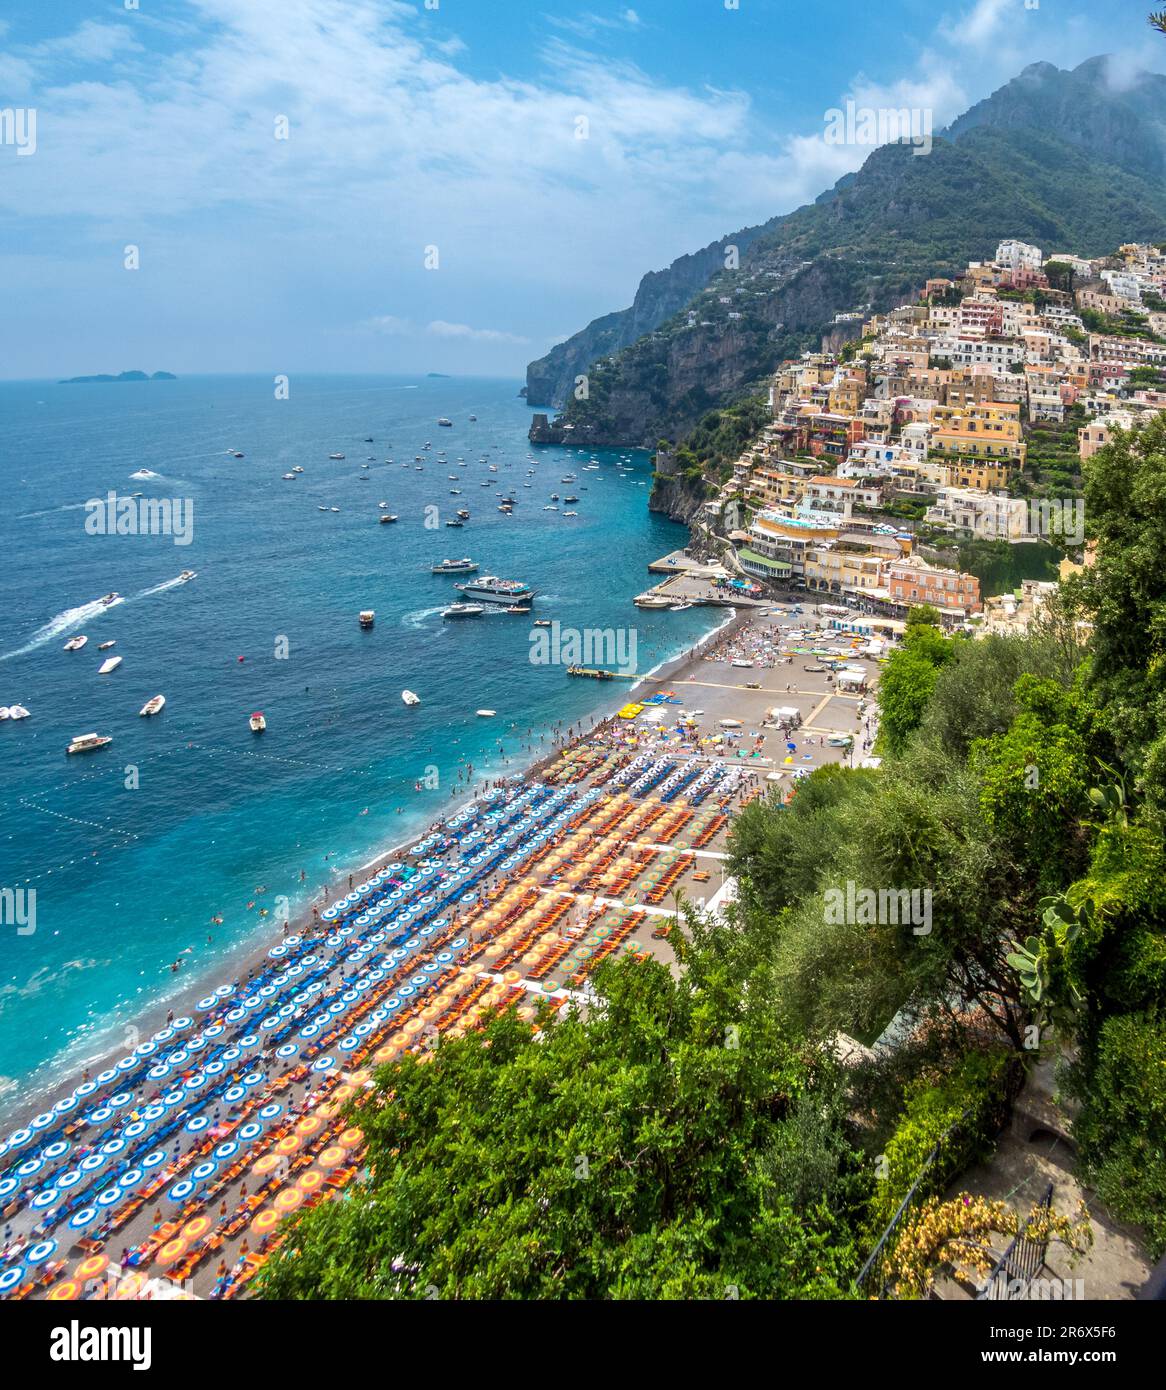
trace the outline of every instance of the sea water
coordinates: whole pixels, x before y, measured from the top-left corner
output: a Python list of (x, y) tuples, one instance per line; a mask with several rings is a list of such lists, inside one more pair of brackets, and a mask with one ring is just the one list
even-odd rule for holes
[[(529, 447), (530, 413), (512, 380), (337, 377), (293, 377), (289, 398), (279, 400), (269, 376), (108, 385), (0, 384), (3, 576), (0, 609), (0, 705), (25, 704), (32, 718), (0, 723), (0, 887), (35, 891), (35, 931), (0, 921), (0, 1107), (125, 1039), (141, 1014), (198, 978), (230, 973), (230, 955), (279, 925), (278, 905), (300, 911), (325, 882), (335, 890), (377, 853), (425, 826), (465, 795), (468, 780), (512, 775), (549, 746), (550, 735), (615, 704), (626, 686), (567, 678), (563, 666), (531, 663), (532, 618), (555, 618), (565, 629), (633, 629), (640, 672), (686, 650), (724, 615), (712, 610), (639, 612), (630, 601), (651, 582), (646, 564), (686, 542), (685, 529), (647, 511), (651, 462), (643, 451)], [(430, 574), (433, 562), (463, 556), (539, 590), (533, 613), (442, 622), (460, 579)], [(95, 506), (112, 491), (190, 507), (190, 544), (176, 534), (101, 534)], [(66, 757), (69, 740), (87, 731), (114, 737), (94, 754)], [(139, 708), (158, 692), (168, 701), (160, 717), (140, 718)], [(472, 513), (463, 530), (443, 526), (460, 506)], [(262, 709), (268, 731), (253, 735), (247, 718)], [(516, 498), (513, 516), (498, 512), (498, 494)], [(99, 676), (103, 658), (122, 655), (118, 670)], [(62, 648), (78, 632), (90, 639), (80, 652)], [(360, 629), (359, 610), (375, 609), (375, 627)], [(401, 520), (379, 525), (380, 500)], [(420, 708), (401, 703), (404, 688), (421, 696)]]

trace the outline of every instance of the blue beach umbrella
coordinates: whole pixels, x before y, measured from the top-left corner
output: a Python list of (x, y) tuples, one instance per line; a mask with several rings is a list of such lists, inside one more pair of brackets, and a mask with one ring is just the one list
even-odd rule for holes
[(30, 1204), (32, 1208), (39, 1211), (53, 1206), (59, 1201), (59, 1193), (57, 1189), (47, 1189), (35, 1195)]
[(70, 1217), (68, 1224), (71, 1229), (82, 1230), (98, 1219), (100, 1213), (95, 1206), (90, 1205), (79, 1210)]
[(328, 1056), (317, 1058), (312, 1064), (312, 1071), (323, 1072), (328, 1071), (335, 1067), (335, 1060)]
[(62, 1174), (57, 1178), (56, 1183), (58, 1190), (63, 1191), (68, 1191), (82, 1181), (84, 1175), (77, 1169), (73, 1169)]
[(167, 1156), (165, 1149), (158, 1149), (153, 1151), (141, 1160), (141, 1167), (147, 1171), (150, 1171), (166, 1162)]
[(79, 1102), (75, 1095), (70, 1095), (57, 1101), (54, 1107), (55, 1112), (59, 1115), (65, 1114), (76, 1108)]
[(14, 1178), (9, 1177), (0, 1180), (0, 1198), (6, 1197), (18, 1190), (20, 1185), (18, 1181)]
[(107, 1208), (112, 1206), (123, 1200), (124, 1194), (119, 1186), (113, 1186), (101, 1192), (96, 1199), (96, 1203), (99, 1208)]
[(264, 1106), (258, 1111), (258, 1115), (261, 1120), (268, 1121), (276, 1118), (282, 1113), (283, 1109), (282, 1104), (275, 1102), (270, 1102)]
[(228, 1140), (217, 1146), (214, 1152), (215, 1159), (219, 1161), (225, 1161), (231, 1158), (239, 1151), (240, 1147), (239, 1143), (233, 1140)]
[(208, 1160), (199, 1164), (192, 1170), (191, 1177), (195, 1182), (204, 1182), (216, 1173), (218, 1169), (217, 1163)]
[(0, 1277), (0, 1294), (6, 1294), (19, 1285), (24, 1277), (24, 1273), (21, 1268), (17, 1267), (6, 1270)]
[(123, 1174), (118, 1180), (119, 1186), (124, 1190), (128, 1190), (141, 1184), (144, 1179), (144, 1174), (141, 1168), (134, 1168)]
[(210, 1125), (210, 1121), (208, 1117), (204, 1115), (197, 1115), (188, 1121), (184, 1127), (187, 1133), (199, 1133)]
[(45, 1160), (40, 1157), (33, 1157), (18, 1166), (16, 1170), (17, 1174), (22, 1177), (31, 1177), (41, 1170), (44, 1166)]
[(195, 1183), (187, 1179), (177, 1183), (168, 1190), (167, 1196), (171, 1201), (180, 1204), (186, 1202), (195, 1190)]

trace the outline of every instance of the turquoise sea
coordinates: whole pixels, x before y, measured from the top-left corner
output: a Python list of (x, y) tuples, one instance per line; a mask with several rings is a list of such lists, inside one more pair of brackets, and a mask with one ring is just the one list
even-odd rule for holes
[[(631, 451), (589, 451), (528, 446), (529, 411), (512, 380), (295, 376), (287, 400), (277, 400), (271, 377), (202, 378), (134, 385), (0, 384), (3, 601), (0, 605), (0, 705), (24, 704), (32, 717), (0, 723), (0, 888), (35, 890), (35, 932), (19, 934), (9, 912), (0, 926), (0, 1108), (122, 1039), (134, 1019), (198, 977), (229, 973), (226, 957), (276, 922), (280, 896), (295, 913), (324, 882), (336, 882), (455, 803), (467, 762), (479, 777), (512, 774), (541, 750), (537, 738), (610, 706), (620, 692), (530, 662), (531, 619), (497, 613), (456, 623), (440, 619), (456, 581), (428, 573), (433, 561), (468, 554), (488, 572), (536, 586), (534, 613), (577, 629), (635, 628), (640, 672), (682, 652), (718, 621), (714, 611), (638, 612), (629, 601), (648, 584), (646, 563), (685, 542), (685, 529), (648, 513), (649, 456)], [(89, 535), (85, 503), (113, 491), (193, 504), (190, 545), (167, 535)], [(113, 744), (87, 756), (66, 757), (70, 738), (91, 731), (113, 736)], [(544, 509), (552, 492), (578, 494), (577, 519)], [(141, 704), (159, 692), (168, 700), (160, 717), (139, 718)], [(444, 528), (457, 506), (472, 511), (464, 530)], [(258, 737), (247, 726), (251, 711), (263, 710), (269, 729)], [(378, 525), (380, 500), (401, 518), (395, 525)], [(499, 513), (495, 493), (516, 497), (514, 515)], [(357, 612), (375, 609), (375, 628), (360, 630)], [(113, 674), (98, 675), (102, 659), (125, 658)], [(65, 653), (66, 639), (84, 632), (84, 649)], [(404, 707), (402, 688), (420, 694), (420, 708)], [(97, 600), (113, 590), (124, 600), (104, 609)]]

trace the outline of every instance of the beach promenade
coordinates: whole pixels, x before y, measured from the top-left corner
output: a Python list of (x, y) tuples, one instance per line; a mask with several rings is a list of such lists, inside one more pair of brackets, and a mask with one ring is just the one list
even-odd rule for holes
[[(303, 1207), (333, 1199), (361, 1176), (360, 1104), (372, 1093), (374, 1069), (479, 1028), (495, 1011), (513, 1007), (535, 1030), (556, 1010), (587, 1006), (595, 967), (625, 953), (650, 953), (676, 968), (670, 944), (682, 898), (715, 912), (732, 896), (725, 858), (733, 816), (754, 796), (793, 797), (799, 779), (827, 761), (857, 762), (872, 731), (870, 691), (879, 666), (858, 656), (863, 640), (815, 628), (822, 619), (778, 608), (727, 628), (702, 650), (636, 687), (630, 703), (526, 774), (492, 786), (374, 868), (340, 900), (313, 908), (307, 919), (266, 946), (244, 977), (207, 990), (187, 1010), (93, 1075), (75, 1079), (53, 1103), (0, 1142), (0, 1298), (239, 1298), (283, 1236), (284, 1220)], [(843, 661), (866, 674), (853, 693), (840, 693), (827, 663)]]

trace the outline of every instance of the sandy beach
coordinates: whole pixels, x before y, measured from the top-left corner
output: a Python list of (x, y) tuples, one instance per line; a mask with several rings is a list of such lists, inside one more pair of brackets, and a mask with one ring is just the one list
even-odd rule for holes
[[(21, 1295), (36, 1294), (61, 1276), (79, 1203), (48, 1183), (79, 1184), (78, 1154), (106, 1160), (94, 1132), (131, 1114), (139, 1151), (161, 1133), (166, 1141), (143, 1161), (162, 1165), (153, 1182), (139, 1166), (127, 1174), (142, 1196), (106, 1187), (113, 1224), (89, 1207), (77, 1252), (122, 1250), (119, 1266), (137, 1272), (174, 1258), (197, 1297), (236, 1297), (264, 1258), (277, 1186), (326, 1152), (330, 1156), (308, 1181), (337, 1192), (357, 1169), (335, 1157), (341, 1106), (369, 1082), (371, 1066), (477, 1025), (495, 1009), (515, 1003), (524, 1017), (586, 999), (589, 970), (613, 951), (643, 952), (671, 962), (669, 941), (679, 894), (715, 909), (725, 889), (725, 854), (732, 816), (745, 801), (767, 792), (789, 798), (799, 777), (825, 762), (856, 761), (873, 732), (868, 694), (839, 692), (825, 661), (846, 659), (877, 680), (877, 663), (858, 658), (858, 640), (796, 627), (819, 620), (777, 604), (769, 614), (734, 615), (694, 648), (617, 693), (602, 682), (601, 713), (574, 726), (555, 748), (489, 787), (475, 786), (423, 834), (397, 844), (362, 867), (352, 894), (338, 887), (289, 925), (248, 943), (217, 1000), (206, 981), (191, 980), (179, 1007), (142, 1017), (135, 1035), (81, 1082), (90, 1093), (64, 1121), (53, 1122), (51, 1106), (72, 1096), (78, 1076), (24, 1106), (13, 1125), (40, 1120), (47, 1136), (62, 1131), (63, 1151), (10, 1183), (0, 1280), (38, 1236), (56, 1243), (44, 1271)], [(327, 1043), (314, 1041), (312, 991), (297, 986), (286, 1005), (257, 1027), (240, 1000), (261, 1011), (260, 989), (276, 1003), (305, 969), (320, 997), (344, 1014), (366, 1008), (354, 985), (362, 982), (379, 1005), (353, 1034), (325, 1015)], [(136, 1037), (176, 1053), (114, 1099)], [(217, 1033), (227, 1042), (215, 1089), (189, 1056)], [(252, 1156), (275, 1136), (287, 1161), (263, 1167)], [(355, 968), (386, 939), (397, 951)], [(181, 1083), (208, 1088), (208, 1099), (184, 1095)], [(388, 931), (377, 924), (399, 898)], [(168, 1012), (181, 1039), (169, 1044)], [(254, 1146), (244, 1159), (235, 1132)], [(411, 1003), (417, 988), (435, 1004)], [(167, 1214), (174, 1201), (186, 1226)], [(200, 1029), (184, 1048), (180, 1035)]]

